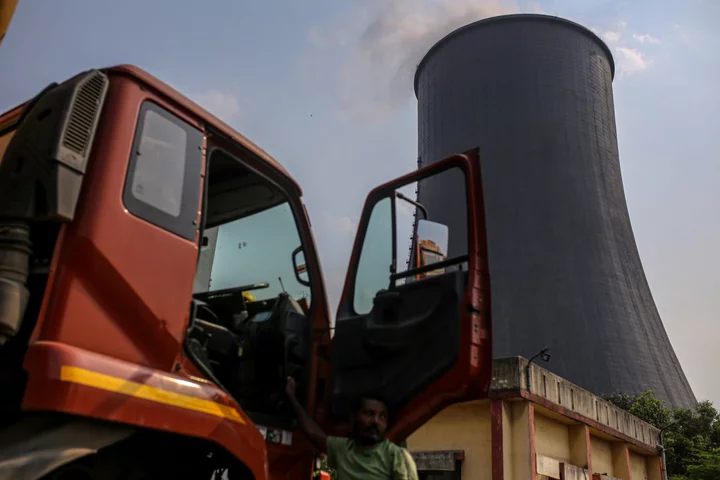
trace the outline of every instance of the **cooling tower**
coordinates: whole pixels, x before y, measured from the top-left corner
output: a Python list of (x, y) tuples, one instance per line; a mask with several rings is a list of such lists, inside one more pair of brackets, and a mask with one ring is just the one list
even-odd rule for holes
[[(418, 103), (419, 165), (426, 165), (453, 154), (480, 147), (486, 208), (492, 293), (494, 357), (529, 356), (549, 346), (553, 357), (547, 368), (596, 394), (638, 393), (649, 388), (672, 406), (693, 406), (696, 401), (659, 317), (638, 253), (627, 208), (620, 170), (612, 87), (615, 63), (607, 46), (590, 31), (575, 23), (544, 15), (509, 15), (479, 21), (453, 32), (431, 48), (416, 70), (415, 87)], [(434, 219), (450, 226), (450, 254), (465, 253), (465, 205), (452, 188), (429, 180), (420, 185), (418, 196)]]

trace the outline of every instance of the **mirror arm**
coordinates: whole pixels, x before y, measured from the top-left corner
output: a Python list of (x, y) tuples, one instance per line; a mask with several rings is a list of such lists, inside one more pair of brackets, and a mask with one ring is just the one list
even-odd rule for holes
[(397, 191), (396, 190), (395, 195), (396, 197), (409, 203), (415, 206), (420, 210), (422, 211), (425, 220), (428, 220), (428, 213), (426, 208), (420, 203), (416, 201), (409, 198), (403, 194)]

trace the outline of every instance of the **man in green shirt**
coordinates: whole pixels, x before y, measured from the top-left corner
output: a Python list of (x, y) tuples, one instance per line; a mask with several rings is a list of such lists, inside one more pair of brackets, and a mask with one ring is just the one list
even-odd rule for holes
[(360, 398), (351, 415), (353, 434), (349, 438), (328, 436), (311, 418), (295, 397), (296, 385), (292, 378), (287, 379), (287, 393), (301, 429), (319, 449), (327, 454), (328, 465), (338, 473), (338, 480), (417, 480), (418, 476), (415, 464), (408, 451), (385, 439), (388, 422), (388, 407), (383, 401), (369, 397)]

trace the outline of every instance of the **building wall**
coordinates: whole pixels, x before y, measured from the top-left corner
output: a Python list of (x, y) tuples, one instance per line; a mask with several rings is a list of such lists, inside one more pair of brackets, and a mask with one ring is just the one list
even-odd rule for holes
[(535, 449), (537, 454), (550, 457), (562, 462), (572, 463), (572, 458), (568, 425), (537, 414), (535, 416)]
[(511, 451), (509, 456), (510, 464), (504, 461), (507, 457), (503, 454), (504, 468), (504, 479), (511, 480), (522, 480), (530, 476), (533, 459), (532, 443), (531, 443), (534, 408), (529, 402), (504, 402), (504, 410), (510, 412), (510, 430), (503, 430), (503, 437), (510, 436)]
[(442, 411), (411, 436), (408, 440), (408, 449), (414, 451), (463, 450), (465, 454), (462, 470), (462, 478), (476, 480), (492, 480), (492, 471), (490, 417), (490, 400), (481, 400), (452, 406)]
[(632, 480), (649, 480), (647, 466), (646, 457), (643, 456), (631, 451), (630, 454), (630, 460), (631, 468)]
[[(582, 416), (562, 405), (549, 403), (545, 399), (521, 394), (514, 396), (506, 393), (487, 400), (475, 401), (452, 406), (442, 411), (408, 439), (408, 446), (411, 452), (462, 453), (461, 480), (558, 480), (562, 477), (566, 480), (599, 478), (623, 480), (661, 480), (660, 457), (656, 446), (642, 441), (654, 432), (632, 415), (626, 419), (611, 412), (613, 419), (628, 420), (620, 422), (621, 429), (611, 429), (606, 423)], [(634, 436), (627, 435), (623, 430), (636, 431)], [(634, 422), (640, 422), (637, 429), (633, 428)]]
[[(513, 453), (515, 449), (513, 446), (513, 435), (503, 435), (502, 441), (503, 445), (503, 456), (504, 476), (509, 479), (514, 478), (513, 457)], [(501, 410), (502, 420), (501, 432), (508, 432), (512, 431), (512, 427), (514, 422), (514, 418), (512, 409), (512, 405), (507, 402), (501, 400), (497, 402), (497, 407)], [(529, 457), (530, 453), (529, 448), (527, 448), (527, 454)]]
[(594, 473), (614, 475), (614, 470), (612, 448), (611, 443), (603, 439), (601, 439), (595, 436), (591, 436), (591, 453), (593, 472)]

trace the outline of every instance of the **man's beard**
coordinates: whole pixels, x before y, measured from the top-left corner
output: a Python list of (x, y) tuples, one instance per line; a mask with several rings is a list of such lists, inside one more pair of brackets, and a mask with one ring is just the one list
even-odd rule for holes
[(372, 426), (362, 431), (356, 428), (355, 434), (355, 438), (361, 443), (366, 445), (370, 445), (375, 444), (381, 442), (383, 438), (383, 434), (377, 426)]

